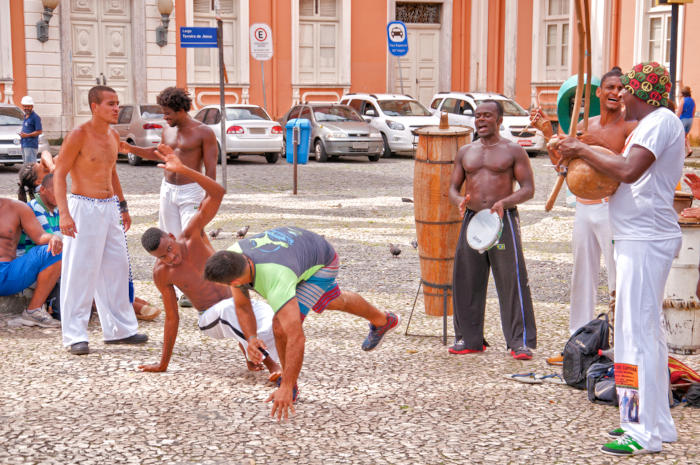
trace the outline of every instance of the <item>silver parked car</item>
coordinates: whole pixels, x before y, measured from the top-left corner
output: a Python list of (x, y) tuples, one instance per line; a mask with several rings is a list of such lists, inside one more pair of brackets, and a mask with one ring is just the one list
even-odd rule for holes
[[(120, 110), (117, 123), (112, 125), (119, 134), (120, 140), (139, 147), (149, 147), (154, 146), (160, 143), (163, 128), (167, 125), (163, 118), (163, 113), (159, 105), (151, 104), (128, 104), (126, 105), (120, 105)], [(127, 158), (130, 165), (138, 165), (142, 163), (142, 159), (134, 154), (124, 154)]]
[[(7, 104), (0, 104), (0, 162), (5, 166), (10, 166), (23, 163), (23, 158), (19, 133), (21, 132), (24, 119), (24, 113), (18, 106)], [(49, 150), (49, 145), (44, 134), (39, 134), (39, 154), (45, 150)]]
[[(282, 128), (277, 122), (272, 120), (265, 110), (261, 106), (244, 104), (226, 105), (226, 149), (228, 157), (236, 158), (240, 155), (248, 154), (264, 156), (269, 164), (276, 163), (279, 158), (283, 143)], [(216, 135), (219, 146), (219, 152), (221, 152), (221, 132), (220, 105), (208, 105), (200, 110), (194, 118), (210, 127)]]
[(296, 118), (307, 119), (311, 125), (310, 151), (315, 154), (316, 161), (323, 162), (327, 161), (328, 157), (335, 158), (342, 156), (367, 156), (370, 161), (378, 161), (383, 150), (383, 142), (381, 133), (372, 127), (354, 110), (350, 106), (333, 103), (307, 103), (292, 107), (279, 121), (284, 127), (288, 120)]

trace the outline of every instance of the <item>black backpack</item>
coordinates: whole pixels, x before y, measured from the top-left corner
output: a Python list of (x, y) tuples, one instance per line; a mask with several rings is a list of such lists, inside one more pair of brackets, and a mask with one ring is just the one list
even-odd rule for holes
[(609, 349), (609, 339), (610, 325), (608, 319), (607, 314), (601, 314), (596, 318), (577, 330), (570, 338), (565, 346), (563, 354), (563, 378), (568, 385), (581, 390), (586, 389), (586, 380), (588, 368), (594, 363), (600, 361), (611, 361), (607, 358), (598, 354), (598, 350), (605, 350)]

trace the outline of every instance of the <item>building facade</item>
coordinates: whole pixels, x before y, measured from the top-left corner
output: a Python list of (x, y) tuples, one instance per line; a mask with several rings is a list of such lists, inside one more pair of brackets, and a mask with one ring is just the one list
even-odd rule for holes
[[(427, 105), (436, 91), (493, 91), (510, 96), (526, 108), (540, 105), (552, 115), (557, 91), (562, 82), (577, 71), (574, 8), (572, 0), (418, 0), (409, 2), (394, 0), (220, 0), (224, 34), (225, 92), (227, 102), (264, 104), (273, 117), (281, 116), (293, 103), (316, 100), (337, 100), (347, 92), (389, 92), (410, 94)], [(156, 95), (167, 86), (175, 85), (189, 89), (196, 108), (219, 100), (218, 49), (209, 48), (180, 48), (179, 27), (217, 25), (211, 0), (174, 0), (165, 44), (157, 44), (156, 31), (162, 20), (155, 0), (60, 0), (49, 23), (47, 42), (38, 41), (36, 26), (43, 12), (42, 0), (0, 0), (0, 102), (18, 103), (23, 95), (32, 95), (49, 137), (58, 137), (90, 117), (86, 91), (98, 82), (115, 88), (122, 102), (154, 103)], [(626, 70), (638, 61), (653, 60), (668, 64), (670, 57), (670, 6), (659, 6), (655, 0), (590, 0), (591, 8), (593, 74), (600, 76), (615, 64)], [(700, 32), (691, 26), (700, 22), (700, 6), (693, 4), (680, 7), (677, 85), (700, 86), (700, 58), (692, 52), (692, 43), (698, 43)], [(250, 55), (250, 26), (255, 23), (268, 23), (273, 35), (273, 58), (260, 63)], [(387, 53), (386, 24), (397, 19), (407, 23), (409, 53), (400, 59)]]

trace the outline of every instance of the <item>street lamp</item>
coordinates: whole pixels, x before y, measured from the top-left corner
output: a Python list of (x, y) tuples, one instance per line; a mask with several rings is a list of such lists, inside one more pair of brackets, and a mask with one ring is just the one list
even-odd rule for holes
[(157, 5), (159, 11), (161, 15), (161, 24), (156, 29), (156, 42), (160, 47), (164, 47), (167, 43), (167, 36), (169, 21), (170, 21), (169, 17), (173, 9), (173, 4), (172, 0), (158, 0)]
[(59, 0), (42, 0), (42, 4), (44, 8), (42, 15), (42, 19), (36, 23), (37, 35), (37, 40), (43, 43), (48, 41), (49, 37), (49, 22), (53, 14), (53, 10), (59, 5)]

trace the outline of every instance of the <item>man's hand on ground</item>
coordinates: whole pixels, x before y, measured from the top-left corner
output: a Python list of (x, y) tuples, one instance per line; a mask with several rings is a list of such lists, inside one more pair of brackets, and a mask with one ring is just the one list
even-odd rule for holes
[(277, 416), (278, 421), (281, 421), (283, 416), (286, 421), (289, 417), (289, 413), (295, 414), (295, 409), (293, 403), (293, 390), (282, 385), (271, 394), (265, 402), (273, 402), (271, 413), (271, 418)]
[(160, 364), (151, 364), (149, 365), (142, 365), (138, 366), (139, 369), (144, 372), (165, 372), (167, 369), (167, 367), (163, 367), (162, 369)]

